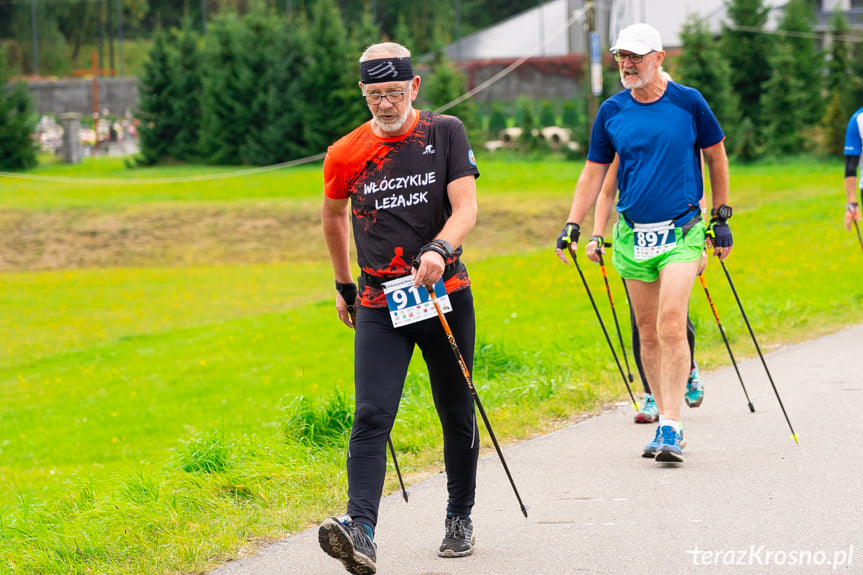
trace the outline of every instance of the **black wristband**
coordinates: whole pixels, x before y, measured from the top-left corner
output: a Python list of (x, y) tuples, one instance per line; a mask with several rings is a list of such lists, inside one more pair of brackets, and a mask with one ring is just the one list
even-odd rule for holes
[(595, 241), (598, 245), (598, 247), (603, 247), (604, 243), (604, 239), (602, 235), (594, 235), (590, 237), (589, 242), (593, 242)]
[[(335, 283), (335, 288), (338, 293), (344, 297), (346, 294), (350, 294), (352, 291), (355, 292), (357, 291), (357, 287), (355, 283), (351, 282), (347, 283), (341, 283), (336, 280)], [(354, 293), (355, 298), (356, 293)]]
[(849, 202), (846, 206), (847, 211), (854, 213), (857, 210), (858, 206), (858, 202), (854, 201), (856, 202)]
[(445, 263), (448, 258), (448, 255), (444, 247), (439, 244), (435, 242), (429, 242), (422, 247), (419, 251), (417, 255), (417, 262), (420, 256), (425, 253), (431, 251), (435, 252), (443, 258)]

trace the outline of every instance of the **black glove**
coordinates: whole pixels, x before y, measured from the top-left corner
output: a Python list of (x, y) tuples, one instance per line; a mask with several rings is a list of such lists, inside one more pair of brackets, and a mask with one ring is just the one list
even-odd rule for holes
[(601, 253), (601, 247), (610, 247), (605, 244), (604, 239), (602, 235), (592, 235), (589, 241), (598, 243), (596, 249), (597, 253)]
[(714, 217), (711, 220), (707, 230), (707, 236), (713, 239), (713, 245), (717, 248), (729, 248), (733, 246), (733, 241), (732, 234), (726, 220)]
[(580, 233), (580, 226), (576, 223), (572, 222), (568, 222), (563, 229), (563, 230), (557, 240), (556, 249), (565, 250), (572, 244), (577, 244)]

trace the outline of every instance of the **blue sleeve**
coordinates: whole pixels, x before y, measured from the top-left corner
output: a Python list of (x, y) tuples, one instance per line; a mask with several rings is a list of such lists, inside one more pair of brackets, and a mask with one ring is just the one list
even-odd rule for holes
[(608, 120), (618, 111), (616, 106), (612, 106), (610, 100), (606, 100), (601, 106), (593, 124), (590, 143), (587, 158), (588, 161), (601, 164), (611, 164), (614, 159), (615, 149), (610, 136), (606, 128)]
[(846, 131), (844, 150), (844, 154), (847, 156), (860, 156), (863, 149), (863, 143), (861, 143), (861, 136), (860, 132), (859, 119), (862, 109), (854, 113), (849, 121)]
[(725, 136), (715, 116), (701, 93), (694, 89), (696, 94), (694, 116), (697, 130), (696, 145), (702, 149), (711, 147), (719, 143), (724, 140)]

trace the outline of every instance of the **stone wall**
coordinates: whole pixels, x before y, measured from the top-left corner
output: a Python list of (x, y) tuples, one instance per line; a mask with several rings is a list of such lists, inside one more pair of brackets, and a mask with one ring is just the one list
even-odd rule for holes
[[(582, 89), (585, 59), (582, 54), (570, 54), (563, 56), (530, 58), (487, 88), (474, 96), (475, 100), (480, 102), (503, 101), (515, 101), (521, 96), (539, 100), (570, 100), (584, 93)], [(468, 82), (468, 89), (473, 89), (507, 69), (517, 59), (497, 59), (464, 62), (459, 64), (466, 74)]]
[[(93, 114), (93, 81), (88, 79), (63, 79), (54, 81), (48, 80), (31, 81), (27, 83), (29, 91), (33, 98), (35, 110), (40, 115), (49, 114), (58, 115), (72, 112), (89, 116)], [(128, 112), (134, 113), (138, 96), (137, 77), (120, 77), (118, 78), (99, 78), (98, 104), (100, 113), (107, 109), (112, 115), (123, 116)]]
[[(537, 99), (562, 100), (571, 99), (581, 93), (584, 59), (583, 55), (574, 54), (564, 56), (531, 58), (487, 89), (474, 96), (476, 101), (487, 102), (495, 100), (512, 102), (522, 95)], [(39, 114), (59, 114), (73, 112), (88, 116), (93, 113), (92, 80), (78, 79), (28, 81), (29, 90), (33, 97), (36, 110)], [(107, 108), (111, 114), (122, 116), (128, 111), (134, 113), (138, 95), (137, 77), (133, 77), (99, 78), (99, 108), (101, 113)], [(497, 74), (516, 60), (506, 60), (487, 60), (463, 62), (457, 64), (466, 73), (469, 90)], [(426, 78), (429, 71), (420, 68), (420, 72)]]

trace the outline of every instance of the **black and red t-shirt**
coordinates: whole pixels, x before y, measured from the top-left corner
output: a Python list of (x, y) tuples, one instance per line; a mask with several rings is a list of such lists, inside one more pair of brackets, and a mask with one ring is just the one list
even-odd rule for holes
[[(480, 176), (462, 121), (455, 117), (420, 111), (411, 130), (406, 135), (390, 138), (381, 138), (373, 134), (370, 121), (365, 123), (330, 146), (324, 162), (324, 193), (331, 199), (351, 199), (353, 233), (360, 267), (365, 274), (386, 280), (409, 274), (413, 261), (421, 247), (437, 236), (452, 212), (446, 189), (449, 182), (468, 175)], [(376, 307), (387, 305), (381, 291), (367, 286), (362, 295), (362, 304)], [(447, 282), (448, 292), (469, 285), (466, 274), (459, 274)], [(462, 253), (462, 246), (457, 246), (450, 264)]]

